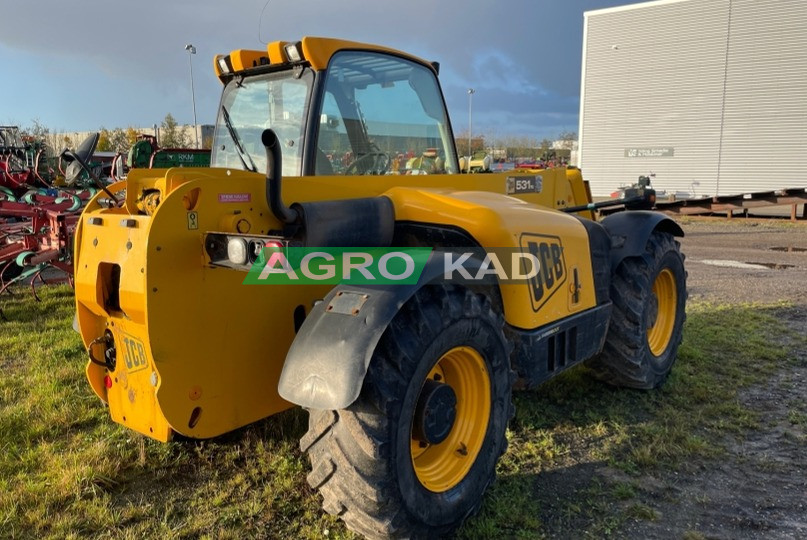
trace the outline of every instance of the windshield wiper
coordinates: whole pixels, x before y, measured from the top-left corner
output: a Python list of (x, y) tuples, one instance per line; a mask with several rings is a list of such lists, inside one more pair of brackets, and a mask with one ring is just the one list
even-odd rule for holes
[(233, 141), (243, 166), (245, 169), (253, 172), (257, 172), (257, 168), (249, 154), (244, 149), (238, 134), (231, 122), (229, 113), (224, 105), (222, 105), (221, 109), (226, 128), (230, 136)]

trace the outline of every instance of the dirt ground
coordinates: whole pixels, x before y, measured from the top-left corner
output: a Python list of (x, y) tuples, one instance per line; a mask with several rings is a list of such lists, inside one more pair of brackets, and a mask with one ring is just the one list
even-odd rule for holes
[[(807, 352), (796, 345), (793, 354), (797, 360), (794, 365), (785, 367), (764, 383), (752, 386), (740, 394), (741, 403), (759, 414), (759, 427), (725, 441), (726, 455), (717, 461), (689, 463), (677, 470), (631, 478), (607, 466), (577, 466), (580, 481), (569, 482), (568, 470), (551, 472), (542, 482), (565, 491), (574, 491), (593, 478), (607, 486), (628, 480), (638, 484), (639, 501), (655, 511), (655, 518), (632, 520), (611, 533), (616, 538), (645, 539), (649, 538), (694, 540), (700, 538), (731, 539), (786, 539), (807, 538), (807, 422), (793, 422), (794, 410), (807, 419)], [(716, 303), (774, 302), (785, 301), (793, 305), (784, 310), (787, 318), (782, 323), (802, 335), (807, 335), (807, 224), (735, 219), (731, 221), (696, 219), (681, 222), (687, 236), (681, 241), (687, 260), (689, 300)], [(570, 538), (580, 534), (550, 525), (548, 532), (551, 537)]]
[[(661, 514), (659, 520), (635, 522), (625, 533), (632, 538), (681, 538), (686, 531), (697, 531), (709, 538), (807, 538), (807, 452), (804, 426), (794, 425), (788, 418), (794, 404), (803, 407), (807, 402), (807, 350), (796, 350), (797, 365), (781, 371), (765, 384), (754, 386), (741, 394), (742, 403), (759, 413), (761, 429), (750, 430), (742, 440), (727, 440), (728, 457), (708, 467), (693, 463), (687, 470), (673, 473), (654, 481), (645, 482), (647, 495)], [(732, 303), (788, 301), (795, 306), (784, 323), (803, 335), (807, 334), (807, 225), (786, 226), (768, 221), (736, 221), (730, 224), (721, 221), (698, 221), (682, 224), (686, 234), (681, 246), (687, 257), (690, 299)], [(719, 266), (717, 260), (759, 264), (762, 268)]]
[[(686, 534), (696, 532), (707, 538), (724, 539), (746, 538), (751, 539), (807, 539), (807, 432), (804, 425), (794, 425), (789, 418), (794, 402), (802, 408), (807, 401), (807, 351), (798, 351), (798, 365), (778, 373), (763, 385), (756, 385), (741, 394), (741, 403), (759, 414), (760, 428), (748, 431), (741, 439), (728, 438), (725, 442), (728, 452), (725, 457), (716, 462), (690, 464), (682, 470), (665, 474), (657, 478), (643, 478), (639, 484), (643, 497), (658, 513), (658, 520), (632, 522), (624, 532), (626, 538), (686, 538)], [(787, 325), (807, 333), (807, 308), (791, 311)]]

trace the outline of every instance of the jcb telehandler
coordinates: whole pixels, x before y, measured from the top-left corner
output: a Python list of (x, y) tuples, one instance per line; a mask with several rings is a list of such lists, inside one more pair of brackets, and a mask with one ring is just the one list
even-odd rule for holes
[[(178, 434), (193, 438), (212, 438), (296, 405), (309, 409), (309, 430), (300, 443), (312, 462), (308, 482), (323, 495), (325, 511), (341, 516), (350, 528), (370, 537), (445, 535), (478, 509), (506, 445), (505, 429), (514, 412), (510, 394), (514, 387), (531, 387), (584, 360), (610, 384), (650, 390), (663, 383), (676, 357), (685, 315), (686, 274), (676, 237), (684, 235), (676, 222), (651, 211), (622, 212), (594, 222), (587, 186), (576, 168), (505, 174), (462, 174), (438, 78), (438, 65), (395, 50), (353, 42), (310, 37), (297, 42), (272, 42), (265, 51), (239, 50), (214, 58), (215, 71), (224, 85), (209, 168), (135, 170), (92, 200), (82, 215), (75, 239), (75, 284), (78, 327), (89, 354), (86, 376), (116, 422), (163, 442)], [(244, 284), (251, 266), (265, 261), (267, 249), (328, 248), (434, 248), (416, 283), (269, 285)], [(523, 280), (502, 278), (484, 254), (498, 250), (532, 255), (538, 269)], [(483, 274), (494, 281), (445, 279), (452, 249), (476, 254), (462, 260), (468, 276)]]

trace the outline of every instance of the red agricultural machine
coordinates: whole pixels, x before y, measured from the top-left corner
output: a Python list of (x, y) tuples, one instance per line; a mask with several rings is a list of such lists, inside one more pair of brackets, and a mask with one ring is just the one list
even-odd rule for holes
[[(98, 141), (97, 133), (84, 141), (75, 152), (66, 149), (60, 156), (60, 171), (64, 165), (64, 177), (58, 177), (53, 168), (49, 166), (45, 143), (21, 135), (18, 127), (2, 126), (0, 133), (0, 294), (7, 292), (12, 284), (29, 280), (34, 296), (36, 283), (70, 282), (72, 278), (72, 236), (82, 208), (104, 185), (88, 163), (94, 152)], [(47, 278), (42, 274), (50, 269), (55, 272)]]
[(13, 196), (13, 190), (22, 189), (32, 186), (46, 187), (51, 185), (54, 172), (47, 164), (47, 157), (46, 146), (43, 142), (22, 134), (17, 126), (0, 126), (0, 200), (4, 200), (9, 196)]
[(28, 281), (36, 298), (36, 283), (71, 282), (73, 271), (71, 259), (73, 234), (80, 214), (85, 204), (100, 190), (105, 191), (111, 200), (116, 199), (106, 188), (109, 181), (119, 180), (129, 168), (205, 167), (210, 165), (210, 150), (184, 149), (160, 149), (154, 136), (141, 135), (129, 153), (127, 162), (120, 153), (108, 168), (92, 160), (99, 140), (98, 133), (88, 137), (75, 152), (66, 149), (57, 157), (49, 161), (45, 143), (23, 135), (17, 127), (0, 125), (0, 293), (9, 292), (11, 284)]

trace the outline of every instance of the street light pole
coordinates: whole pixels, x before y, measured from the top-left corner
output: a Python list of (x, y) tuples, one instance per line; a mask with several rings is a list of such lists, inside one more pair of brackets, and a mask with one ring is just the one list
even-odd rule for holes
[(468, 149), (469, 147), (467, 166), (467, 172), (470, 173), (471, 171), (472, 142), (472, 96), (475, 92), (474, 88), (469, 88), (467, 92), (469, 96), (469, 134)]
[(191, 44), (186, 44), (185, 49), (189, 54), (190, 79), (191, 83), (192, 99), (194, 126), (195, 146), (198, 150), (199, 146), (197, 120), (195, 102), (195, 96), (193, 76), (192, 61), (192, 55), (196, 55), (196, 48)]

